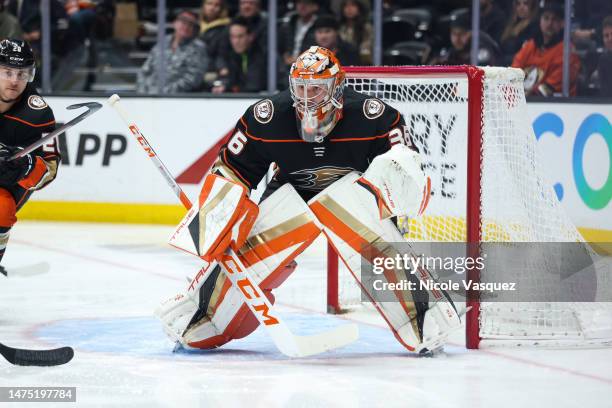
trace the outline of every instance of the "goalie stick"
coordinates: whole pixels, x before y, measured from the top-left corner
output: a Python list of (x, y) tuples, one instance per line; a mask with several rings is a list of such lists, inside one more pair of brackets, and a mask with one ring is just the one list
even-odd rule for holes
[(72, 127), (97, 111), (103, 106), (99, 103), (95, 102), (86, 102), (84, 103), (74, 104), (67, 107), (68, 110), (78, 109), (82, 107), (88, 108), (87, 110), (55, 130), (30, 145), (19, 151), (7, 160), (13, 160), (25, 156), (44, 144), (49, 140), (59, 135), (68, 129)]
[(13, 365), (28, 366), (55, 366), (65, 364), (72, 360), (75, 351), (70, 347), (63, 347), (55, 349), (40, 350), (22, 349), (10, 347), (0, 343), (0, 354)]
[[(289, 328), (275, 312), (273, 306), (258, 285), (254, 283), (247, 269), (242, 263), (234, 251), (230, 247), (219, 261), (223, 266), (224, 271), (258, 321), (264, 326), (278, 349), (284, 354), (291, 357), (304, 357), (317, 354), (350, 344), (358, 338), (358, 327), (354, 324), (340, 326), (330, 331), (312, 335), (301, 336), (293, 334)], [(192, 204), (182, 190), (146, 139), (121, 105), (119, 96), (115, 94), (108, 99), (108, 104), (115, 109), (157, 168), (162, 174), (179, 199), (187, 209), (191, 208)]]

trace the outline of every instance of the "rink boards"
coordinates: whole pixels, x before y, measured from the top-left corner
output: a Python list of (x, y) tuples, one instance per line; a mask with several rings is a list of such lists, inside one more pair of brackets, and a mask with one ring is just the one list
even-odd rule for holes
[[(64, 160), (57, 179), (51, 186), (35, 194), (20, 214), (21, 219), (155, 223), (176, 223), (183, 215), (182, 207), (114, 111), (106, 107), (62, 136), (59, 141)], [(589, 104), (529, 103), (529, 109), (543, 166), (563, 205), (588, 240), (609, 242), (612, 237), (612, 125), (612, 107), (608, 105)], [(123, 97), (122, 102), (169, 169), (190, 197), (197, 195), (198, 187), (214, 156), (214, 147), (233, 127), (238, 118), (255, 99), (227, 98), (137, 98)], [(47, 101), (54, 110), (57, 119), (64, 123), (75, 114), (64, 108), (70, 104), (94, 100), (105, 104), (106, 98), (47, 97)], [(460, 163), (462, 152), (449, 152), (452, 161)], [(461, 183), (462, 171), (452, 175), (455, 183)]]

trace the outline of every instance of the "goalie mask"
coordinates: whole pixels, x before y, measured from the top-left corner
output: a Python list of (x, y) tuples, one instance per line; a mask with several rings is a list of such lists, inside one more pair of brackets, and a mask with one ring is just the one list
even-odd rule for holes
[(342, 95), (344, 83), (345, 73), (334, 53), (323, 47), (313, 46), (301, 54), (291, 68), (289, 77), (290, 89), (297, 117), (300, 136), (307, 142), (321, 143), (331, 131), (342, 116)]

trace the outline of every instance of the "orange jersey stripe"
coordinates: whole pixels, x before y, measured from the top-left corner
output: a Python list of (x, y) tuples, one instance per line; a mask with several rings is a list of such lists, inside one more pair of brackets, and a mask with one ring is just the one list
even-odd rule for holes
[(300, 139), (285, 139), (273, 140), (260, 138), (253, 135), (248, 132), (248, 127), (246, 123), (242, 117), (241, 116), (240, 120), (244, 127), (244, 132), (246, 136), (254, 140), (270, 143), (306, 143), (304, 140)]
[(50, 121), (42, 124), (34, 124), (17, 117), (12, 116), (8, 115), (4, 115), (6, 118), (14, 120), (25, 124), (29, 126), (38, 128), (39, 127), (44, 127), (52, 125), (56, 123), (55, 120)]
[(392, 123), (391, 127), (394, 127), (399, 121), (401, 117), (400, 113), (398, 112), (397, 111), (397, 116), (393, 123)]
[(366, 141), (384, 138), (388, 137), (388, 132), (386, 133), (381, 135), (370, 137), (359, 138), (355, 138), (337, 139), (338, 138), (328, 139), (332, 142), (339, 142), (360, 141)]

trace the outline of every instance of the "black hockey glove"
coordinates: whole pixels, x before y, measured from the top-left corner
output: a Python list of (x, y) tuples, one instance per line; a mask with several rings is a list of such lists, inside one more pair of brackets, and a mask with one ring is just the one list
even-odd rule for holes
[(11, 161), (7, 160), (22, 148), (8, 146), (0, 143), (0, 186), (5, 186), (9, 187), (14, 185), (28, 175), (34, 166), (34, 158), (29, 154)]

